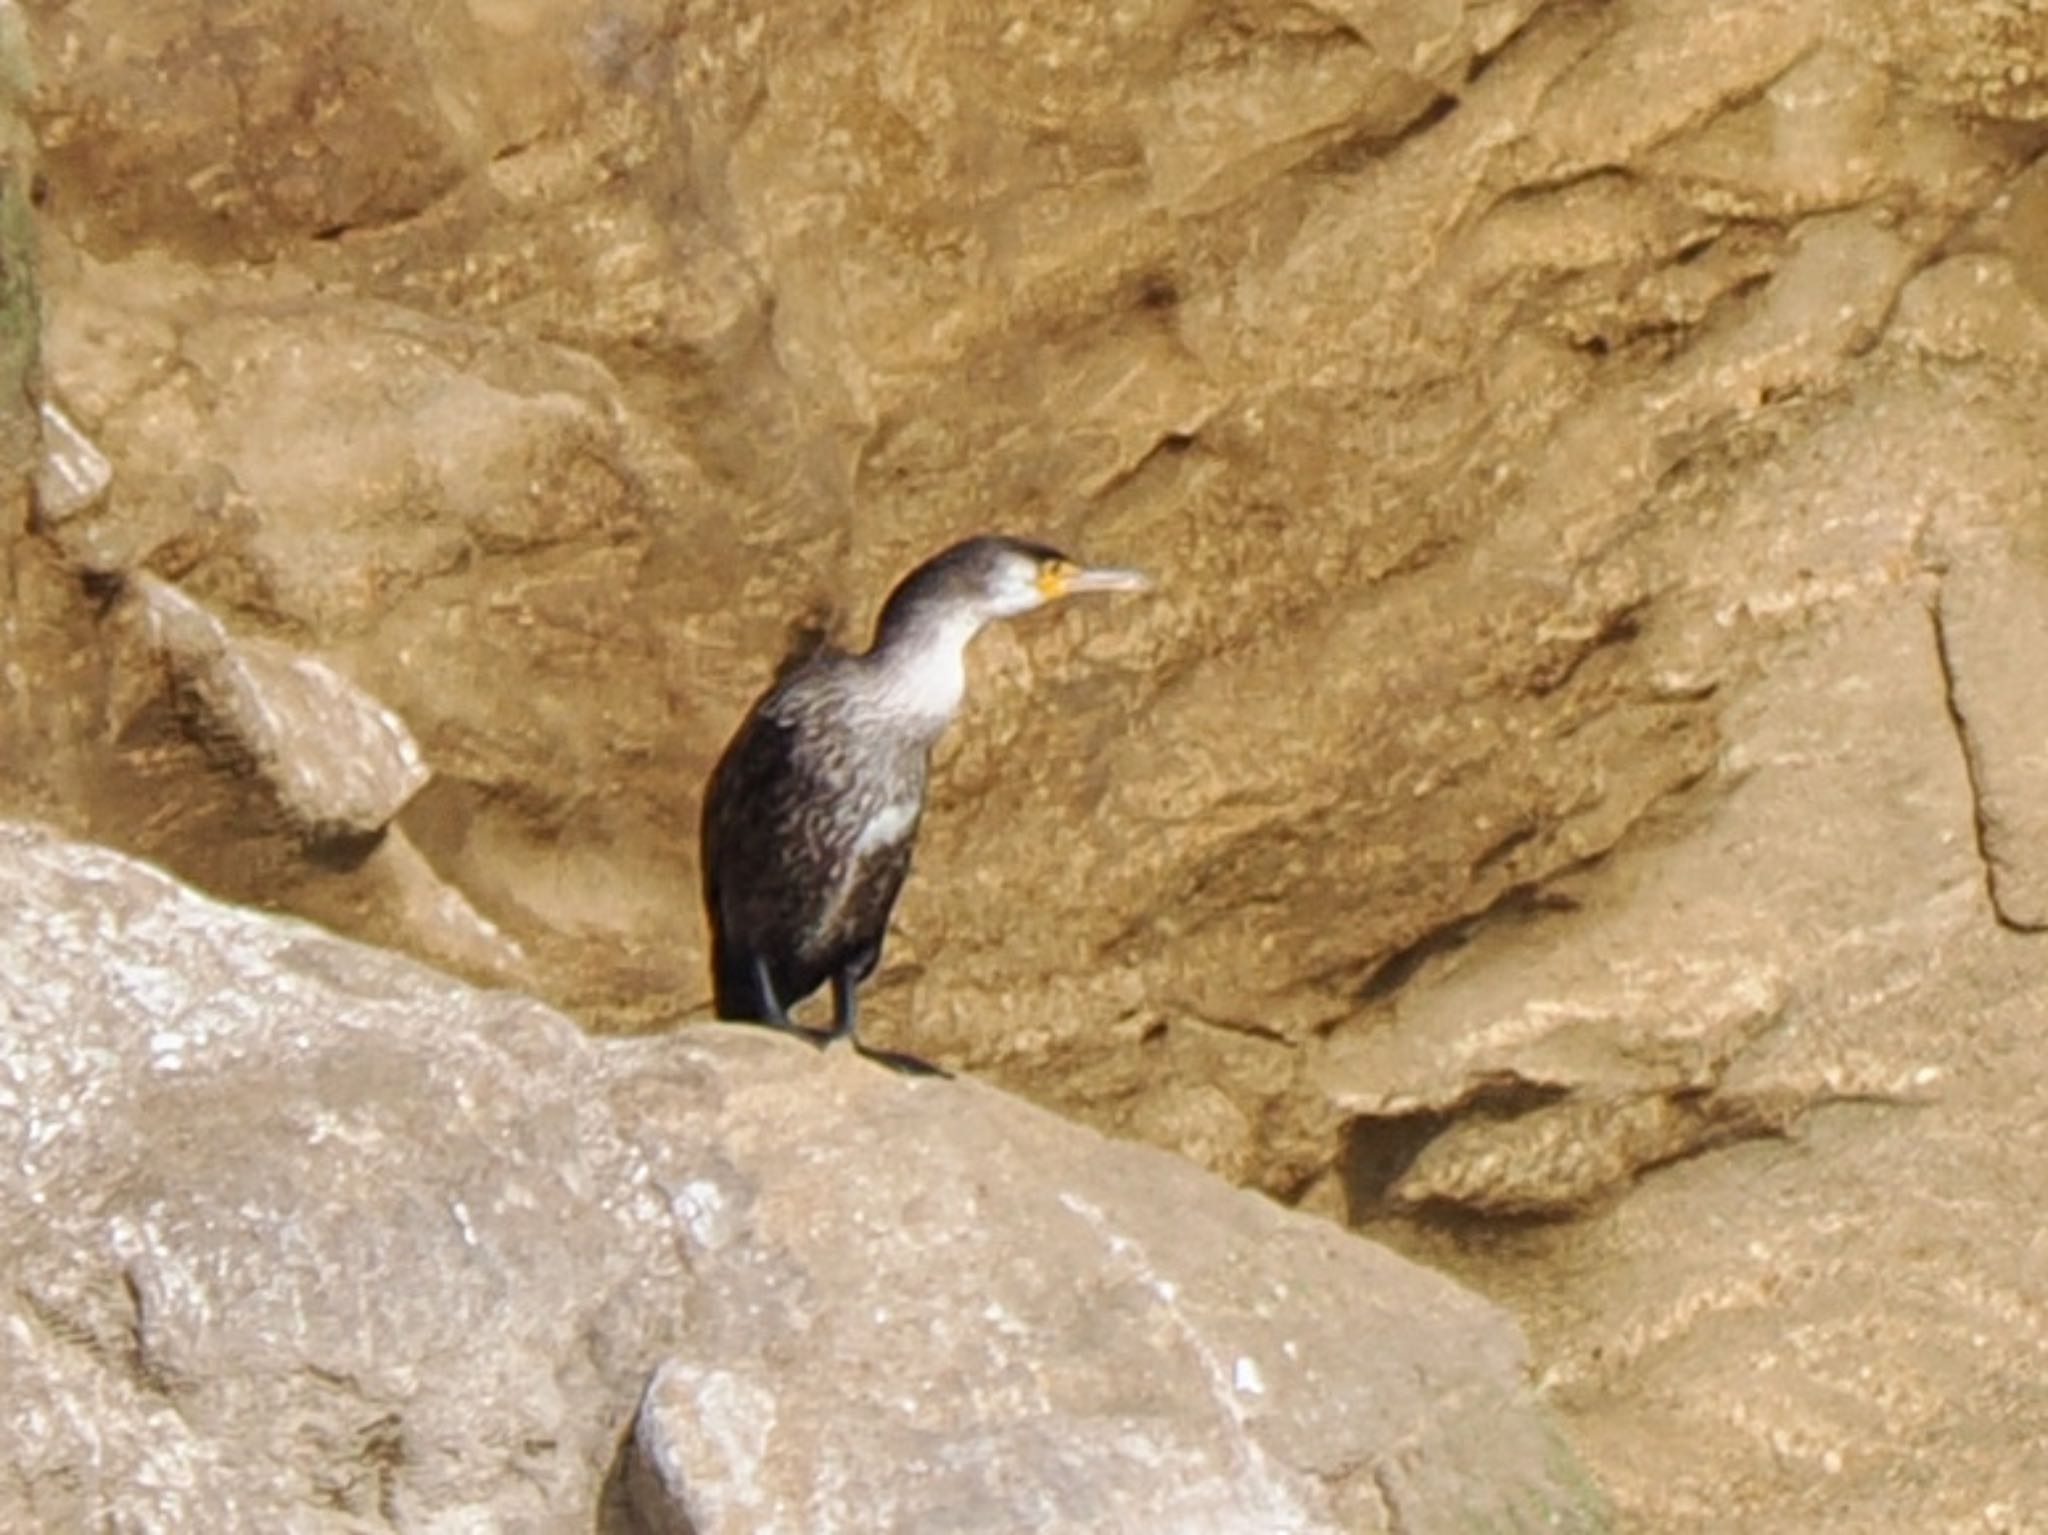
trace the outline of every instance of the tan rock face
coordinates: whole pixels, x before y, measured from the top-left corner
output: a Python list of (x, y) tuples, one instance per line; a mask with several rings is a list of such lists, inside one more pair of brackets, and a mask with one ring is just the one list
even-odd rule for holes
[[(820, 615), (857, 640), (890, 582), (929, 548), (973, 528), (1027, 531), (1162, 578), (1147, 603), (1078, 609), (984, 639), (871, 1011), (876, 1033), (1330, 1214), (1358, 1220), (1592, 1216), (1671, 1161), (1796, 1128), (1816, 1105), (1923, 1098), (1933, 1042), (1893, 1009), (1982, 1010), (1953, 953), (2040, 925), (2039, 766), (2028, 733), (2039, 660), (2048, 308), (2048, 178), (2040, 159), (2048, 13), (1917, 0), (1044, 8), (473, 2), (392, 20), (375, 6), (164, 8), (27, 4), (43, 155), (44, 390), (112, 467), (111, 485), (7, 550), (20, 662), (0, 715), (16, 799), (205, 879), (494, 976), (515, 971), (602, 1030), (697, 1016), (706, 993), (692, 859), (697, 785), (796, 620)], [(433, 775), (362, 868), (312, 870), (243, 814), (247, 785), (151, 732), (162, 696), (83, 595), (145, 571), (172, 581), (232, 630), (326, 665), (404, 720)], [(1954, 1136), (1998, 1144), (2025, 1099), (1958, 1090)], [(1594, 1358), (1601, 1321), (1553, 1302), (1551, 1347)], [(1783, 1467), (1767, 1438), (1735, 1436), (1724, 1466)], [(1690, 1519), (1649, 1479), (1634, 1493), (1657, 1528)], [(1512, 1264), (1470, 1271), (1526, 1298)], [(2028, 949), (1983, 964), (2034, 978)]]
[(1149, 1149), (1116, 1144), (973, 1083), (915, 1082), (751, 1029), (595, 1043), (530, 999), (473, 990), (397, 956), (204, 899), (131, 859), (0, 823), (0, 1211), (8, 1288), (0, 1344), (10, 1399), (0, 1517), (9, 1529), (358, 1530), (367, 1526), (721, 1532), (1006, 1529), (1125, 1531), (1593, 1530), (1599, 1509), (1531, 1399), (1519, 1334), (1503, 1314), (1441, 1277)]

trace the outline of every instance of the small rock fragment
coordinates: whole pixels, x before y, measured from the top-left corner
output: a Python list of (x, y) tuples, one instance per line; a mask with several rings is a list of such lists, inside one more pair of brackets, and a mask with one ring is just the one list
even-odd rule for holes
[(110, 486), (113, 476), (112, 466), (100, 449), (58, 404), (46, 399), (39, 404), (43, 450), (34, 478), (36, 517), (45, 527), (66, 521), (98, 501)]
[(150, 640), (211, 726), (248, 757), (303, 837), (312, 845), (365, 838), (380, 832), (431, 776), (418, 745), (399, 716), (325, 663), (259, 638), (234, 638), (213, 615), (170, 583), (144, 573), (133, 580)]

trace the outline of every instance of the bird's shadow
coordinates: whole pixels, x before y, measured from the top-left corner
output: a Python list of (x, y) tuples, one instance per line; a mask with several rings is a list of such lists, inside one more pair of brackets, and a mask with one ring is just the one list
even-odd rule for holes
[[(850, 1043), (854, 1053), (887, 1069), (906, 1076), (952, 1080), (955, 1073), (913, 1054), (868, 1046), (855, 1036)], [(847, 1037), (842, 1031), (814, 1028), (794, 1022), (782, 1023), (766, 1020), (712, 1020), (766, 1030), (783, 1036), (796, 1038), (822, 1052), (836, 1042)]]

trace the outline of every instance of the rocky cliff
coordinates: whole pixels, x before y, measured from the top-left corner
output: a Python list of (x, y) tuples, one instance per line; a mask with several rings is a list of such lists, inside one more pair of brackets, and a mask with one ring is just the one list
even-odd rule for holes
[(1599, 1474), (1644, 1528), (1878, 1528), (2024, 1528), (2040, 1507), (2044, 1066), (2028, 1039), (2048, 982), (2048, 778), (2034, 734), (2048, 645), (2048, 14), (2030, 0), (1193, 4), (1037, 9), (508, 0), (163, 7), (29, 2), (16, 8), (4, 307), (18, 473), (34, 494), (10, 535), (0, 746), (11, 807), (153, 858), (206, 887), (539, 992), (599, 1032), (658, 1030), (704, 1011), (692, 833), (701, 775), (797, 621), (857, 638), (893, 576), (946, 537), (999, 526), (1156, 571), (1163, 591), (1144, 606), (1072, 613), (985, 639), (872, 1010), (878, 1036), (1433, 1256), (1518, 1307)]

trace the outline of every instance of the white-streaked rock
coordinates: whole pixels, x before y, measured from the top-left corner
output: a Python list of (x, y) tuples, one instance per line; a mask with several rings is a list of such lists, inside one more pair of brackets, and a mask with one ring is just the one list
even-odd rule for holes
[(97, 445), (55, 401), (44, 399), (39, 406), (44, 451), (36, 467), (34, 482), (37, 516), (45, 526), (61, 523), (101, 499), (113, 481), (112, 465)]

